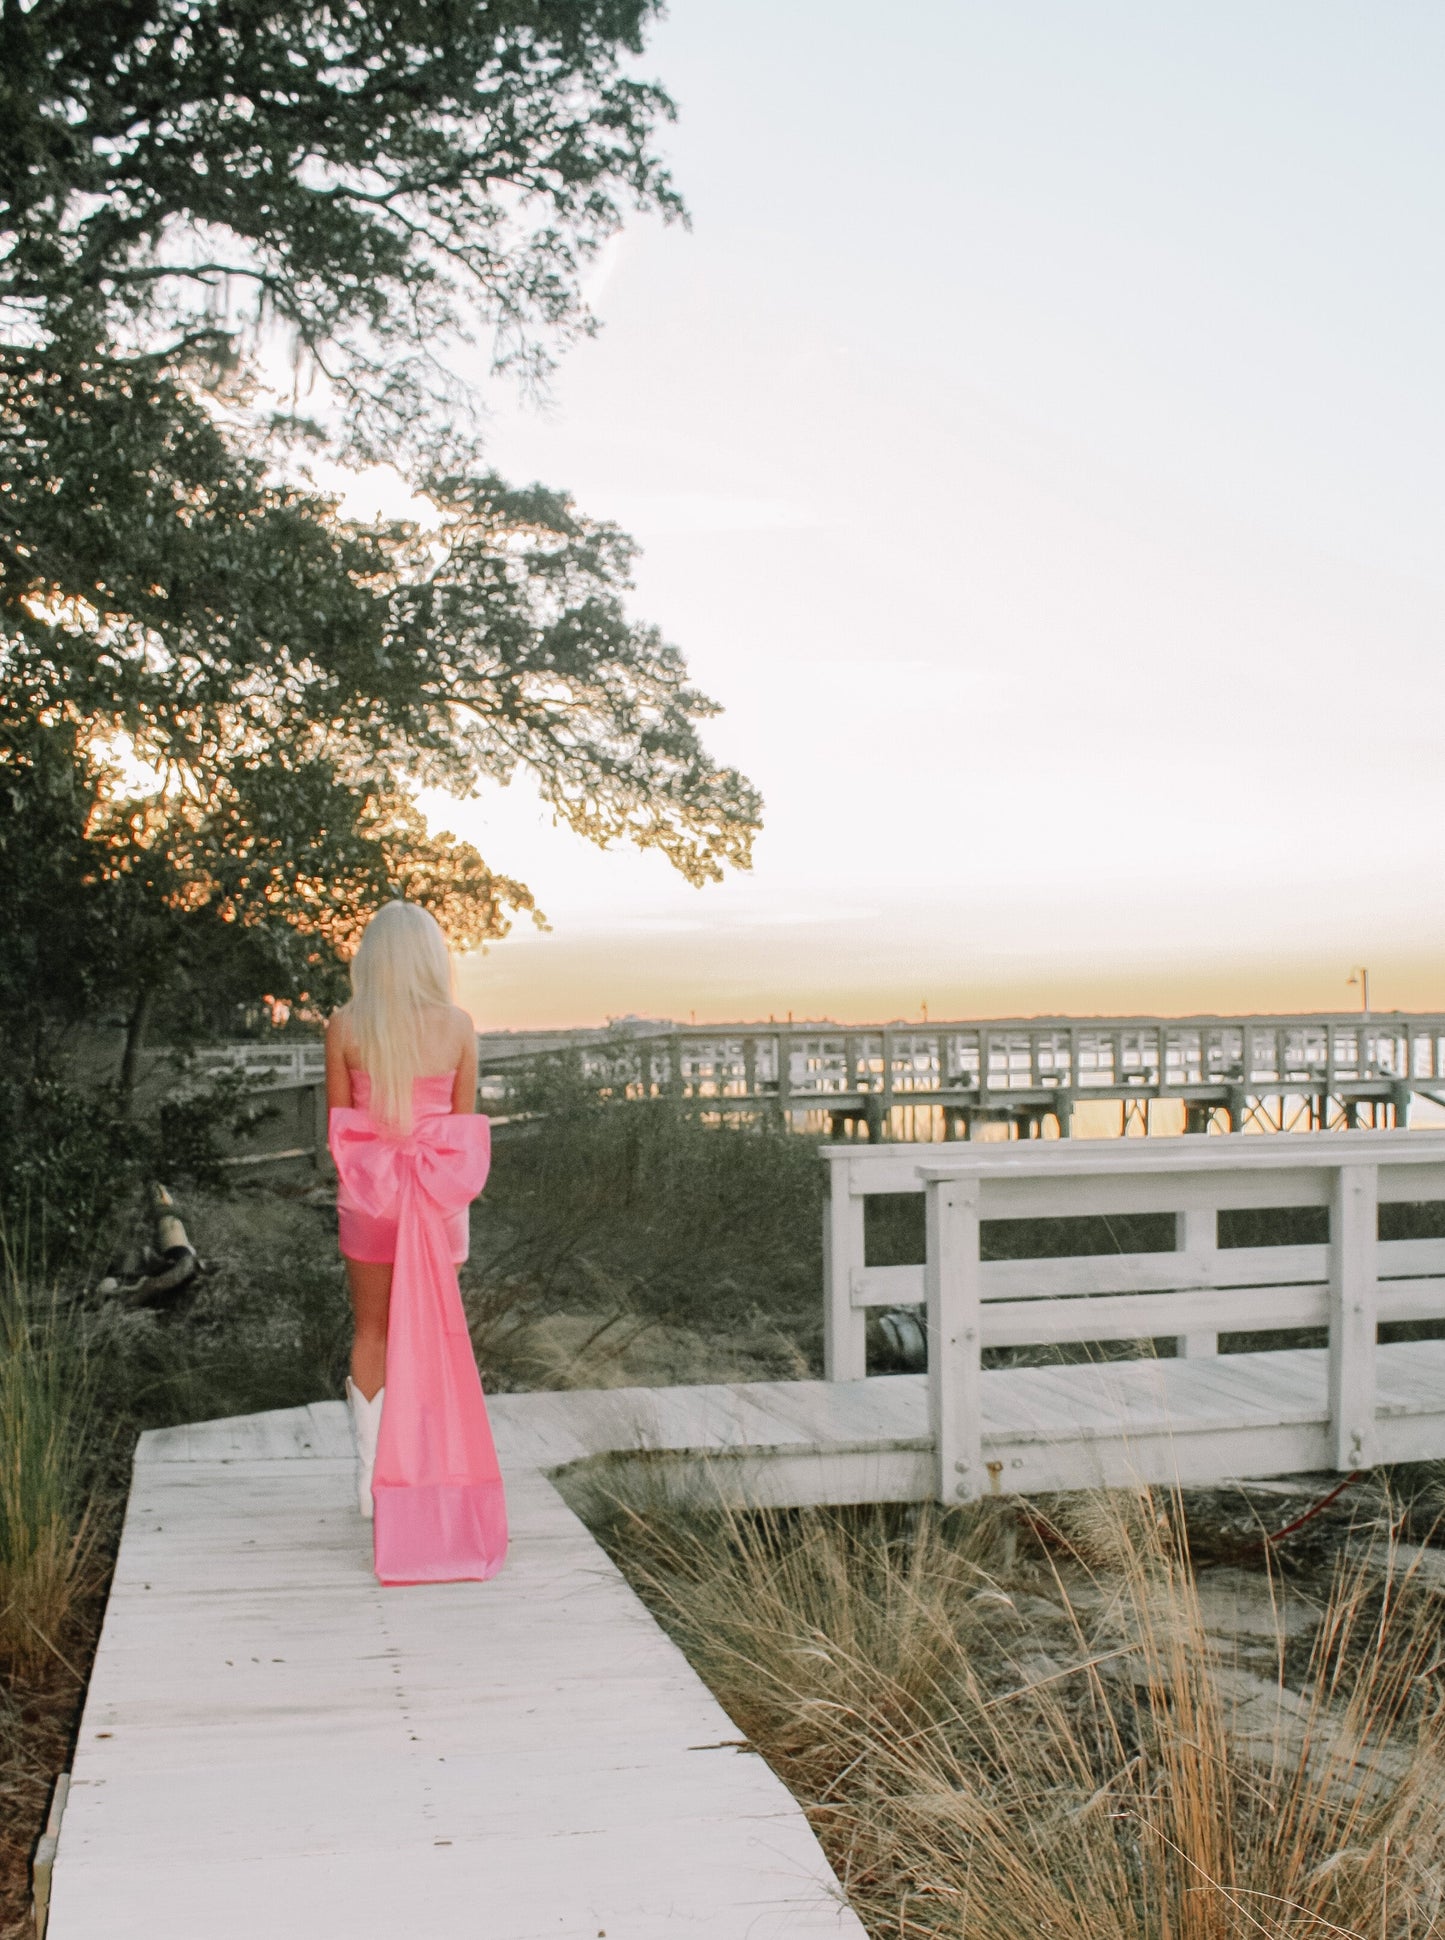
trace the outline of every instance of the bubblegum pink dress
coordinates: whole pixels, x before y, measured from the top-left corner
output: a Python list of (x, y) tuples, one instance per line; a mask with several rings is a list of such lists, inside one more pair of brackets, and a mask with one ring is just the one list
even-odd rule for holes
[(373, 1480), (375, 1571), (385, 1585), (485, 1579), (502, 1567), (508, 1542), (505, 1497), (454, 1264), (464, 1256), (467, 1209), (486, 1181), (490, 1157), (490, 1129), (486, 1117), (451, 1112), (452, 1074), (416, 1079), (411, 1129), (402, 1135), (376, 1122), (367, 1108), (367, 1074), (352, 1072), (354, 1106), (330, 1111), (329, 1142), (338, 1173), (342, 1252), (351, 1257), (394, 1261), (388, 1328), (386, 1383)]

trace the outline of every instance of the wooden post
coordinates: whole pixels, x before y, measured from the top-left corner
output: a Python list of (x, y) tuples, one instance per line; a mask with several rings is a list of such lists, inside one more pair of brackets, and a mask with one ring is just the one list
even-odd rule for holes
[(851, 1192), (852, 1170), (847, 1153), (828, 1158), (829, 1194), (824, 1210), (824, 1343), (825, 1379), (830, 1382), (863, 1379), (866, 1374), (866, 1311), (853, 1305), (854, 1280), (865, 1264), (864, 1196)]
[(686, 1095), (686, 1086), (684, 1068), (684, 1040), (680, 1033), (675, 1033), (669, 1038), (668, 1055), (669, 1059), (668, 1076), (668, 1089), (675, 1102), (681, 1103)]
[[(1217, 1246), (1217, 1214), (1213, 1207), (1187, 1209), (1177, 1216), (1179, 1249), (1192, 1269), (1198, 1267), (1202, 1283), (1208, 1274)], [(1213, 1357), (1218, 1354), (1218, 1331), (1202, 1327), (1176, 1337), (1176, 1353), (1182, 1359)]]
[(1329, 1361), (1329, 1397), (1332, 1451), (1335, 1468), (1344, 1471), (1371, 1466), (1377, 1461), (1376, 1412), (1377, 1193), (1378, 1167), (1366, 1164), (1343, 1165), (1334, 1177), (1331, 1207)]
[(792, 1055), (792, 1039), (787, 1031), (780, 1029), (777, 1034), (778, 1110), (783, 1129), (791, 1129), (791, 1111), (790, 1100), (792, 1085), (791, 1063)]
[(312, 1125), (313, 1161), (316, 1170), (324, 1177), (330, 1177), (335, 1173), (328, 1142), (329, 1120), (326, 1082), (322, 1080), (313, 1084), (310, 1089)]
[(977, 1180), (940, 1178), (926, 1180), (927, 1253), (925, 1270), (930, 1420), (937, 1460), (938, 1499), (942, 1505), (978, 1497), (985, 1489), (981, 1447), (981, 1336), (979, 1227), (979, 1186)]

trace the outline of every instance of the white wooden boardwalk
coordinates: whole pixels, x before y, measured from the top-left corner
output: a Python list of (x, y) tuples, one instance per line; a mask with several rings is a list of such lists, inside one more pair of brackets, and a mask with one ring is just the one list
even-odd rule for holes
[(381, 1590), (371, 1573), (369, 1531), (355, 1512), (342, 1404), (172, 1430), (143, 1439), (111, 1598), (82, 1723), (53, 1878), (49, 1940), (454, 1940), (785, 1940), (862, 1935), (798, 1806), (760, 1758), (738, 1748), (739, 1732), (530, 1458), (524, 1402), (495, 1408), (515, 1533), (506, 1571), (491, 1583)]
[[(605, 1455), (619, 1478), (693, 1501), (723, 1501), (739, 1507), (931, 1500), (941, 1495), (925, 1375), (842, 1382), (788, 1382), (540, 1394), (497, 1398), (491, 1406), (543, 1468), (554, 1470)], [(1183, 1359), (1149, 1358), (989, 1371), (980, 1382), (981, 1439), (987, 1492), (1033, 1494), (1100, 1486), (1209, 1486), (1229, 1477), (1315, 1472), (1333, 1467), (1329, 1351), (1289, 1349)], [(1445, 1340), (1380, 1345), (1375, 1360), (1375, 1460), (1386, 1462), (1419, 1460), (1445, 1448)]]
[[(368, 1531), (353, 1509), (345, 1415), (341, 1403), (170, 1430), (142, 1438), (116, 1576), (78, 1741), (55, 1870), (49, 1940), (348, 1940), (364, 1935), (584, 1940), (791, 1940), (862, 1935), (801, 1812), (644, 1609), (547, 1477), (593, 1459), (696, 1497), (783, 1504), (934, 1499), (939, 1483), (925, 1376), (508, 1396), (491, 1403), (514, 1523), (507, 1570), (491, 1583), (382, 1590), (371, 1576)], [(1330, 1466), (1329, 1355), (1320, 1349), (989, 1372), (982, 1381), (982, 1449), (992, 1487), (1012, 1492), (1142, 1480), (1200, 1482)], [(1378, 1348), (1375, 1429), (1386, 1461), (1445, 1443), (1445, 1341)]]

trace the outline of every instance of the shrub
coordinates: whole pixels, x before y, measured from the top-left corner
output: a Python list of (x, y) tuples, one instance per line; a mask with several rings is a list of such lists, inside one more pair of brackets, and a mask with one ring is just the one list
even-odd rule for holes
[(97, 1239), (125, 1201), (133, 1196), (143, 1174), (144, 1153), (112, 1087), (98, 1086), (85, 1092), (52, 1076), (18, 1080), (0, 1078), (0, 1228), (21, 1272), (42, 1280), (74, 1268), (92, 1255)]
[(710, 1124), (669, 1100), (636, 1100), (607, 1105), (577, 1102), (548, 1116), (536, 1130), (498, 1138), (492, 1176), (477, 1228), (483, 1255), (513, 1277), (529, 1276), (548, 1298), (564, 1297), (583, 1304), (624, 1304), (681, 1321), (700, 1316), (728, 1324), (762, 1311), (815, 1332), (820, 1329), (821, 1217), (826, 1183), (814, 1140), (762, 1125)]

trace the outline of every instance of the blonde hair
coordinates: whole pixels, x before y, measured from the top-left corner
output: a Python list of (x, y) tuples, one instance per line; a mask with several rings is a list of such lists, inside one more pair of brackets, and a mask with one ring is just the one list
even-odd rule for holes
[(453, 1003), (453, 967), (445, 936), (434, 918), (418, 905), (396, 900), (382, 906), (370, 919), (351, 964), (352, 999), (346, 1017), (360, 1062), (370, 1078), (370, 1107), (376, 1119), (400, 1131), (410, 1128), (413, 1083), (435, 1059), (436, 1011)]

